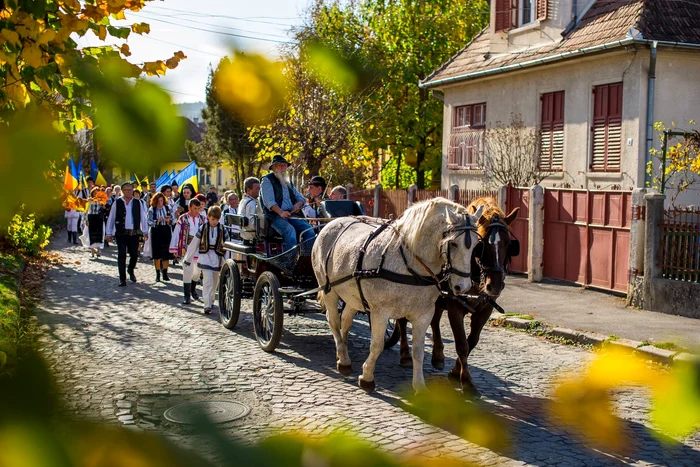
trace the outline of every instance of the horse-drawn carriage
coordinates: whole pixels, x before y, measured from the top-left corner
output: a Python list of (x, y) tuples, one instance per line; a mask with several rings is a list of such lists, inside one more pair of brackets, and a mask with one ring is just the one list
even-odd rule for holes
[[(282, 338), (284, 314), (295, 315), (324, 309), (309, 310), (306, 300), (315, 298), (314, 289), (319, 288), (311, 263), (311, 252), (314, 239), (303, 241), (293, 248), (283, 251), (282, 238), (266, 220), (258, 203), (257, 213), (251, 220), (242, 215), (227, 215), (226, 224), (238, 226), (242, 230), (248, 230), (255, 234), (251, 240), (225, 242), (225, 249), (232, 254), (222, 267), (219, 283), (219, 312), (222, 325), (231, 330), (238, 324), (242, 299), (253, 299), (253, 323), (256, 338), (263, 351), (273, 352)], [(348, 216), (361, 216), (365, 214), (360, 204), (348, 200), (326, 201), (321, 202), (321, 217), (312, 228), (319, 231), (329, 219)], [(385, 348), (393, 347), (399, 340), (399, 330), (393, 321), (387, 326)]]

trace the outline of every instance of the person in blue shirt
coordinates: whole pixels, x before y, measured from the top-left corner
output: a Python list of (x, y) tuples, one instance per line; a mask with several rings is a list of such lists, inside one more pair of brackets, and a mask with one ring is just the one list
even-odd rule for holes
[(269, 167), (270, 173), (262, 177), (260, 187), (261, 205), (265, 218), (283, 238), (287, 250), (297, 245), (297, 235), (302, 233), (302, 241), (313, 238), (315, 234), (310, 224), (300, 219), (294, 219), (293, 214), (298, 216), (305, 204), (305, 199), (290, 180), (287, 170), (290, 165), (282, 155), (275, 155)]

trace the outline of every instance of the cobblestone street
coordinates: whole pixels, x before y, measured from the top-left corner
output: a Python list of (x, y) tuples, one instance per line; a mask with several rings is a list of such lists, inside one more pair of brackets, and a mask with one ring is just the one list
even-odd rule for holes
[[(141, 261), (136, 272), (139, 282), (117, 289), (116, 247), (104, 250), (102, 259), (91, 261), (87, 250), (54, 241), (51, 249), (62, 254), (65, 263), (49, 272), (43, 307), (36, 312), (44, 333), (42, 344), (65, 396), (69, 410), (80, 416), (146, 430), (158, 430), (177, 441), (192, 444), (206, 452), (208, 443), (195, 440), (186, 430), (163, 419), (164, 410), (185, 400), (234, 400), (253, 407), (250, 415), (238, 421), (220, 425), (221, 430), (250, 441), (280, 429), (297, 428), (321, 435), (343, 425), (379, 447), (400, 455), (450, 456), (489, 465), (686, 465), (700, 465), (700, 437), (697, 433), (683, 444), (667, 447), (653, 437), (648, 427), (648, 400), (642, 390), (628, 390), (618, 394), (618, 413), (631, 433), (634, 445), (627, 457), (591, 448), (582, 440), (548, 422), (543, 408), (551, 391), (553, 375), (581, 366), (592, 354), (583, 348), (556, 344), (521, 333), (487, 326), (470, 361), (473, 379), (484, 396), (484, 405), (508, 426), (512, 445), (498, 452), (471, 443), (404, 410), (404, 390), (411, 381), (411, 370), (399, 367), (398, 346), (381, 354), (375, 375), (378, 391), (370, 396), (357, 387), (358, 372), (369, 351), (369, 330), (366, 318), (358, 316), (350, 335), (353, 374), (345, 378), (335, 370), (335, 346), (323, 314), (286, 317), (282, 343), (274, 354), (263, 353), (253, 335), (250, 300), (244, 300), (240, 321), (232, 332), (218, 322), (218, 313), (203, 315), (201, 301), (187, 307), (181, 306), (181, 268), (171, 267), (172, 283), (156, 283), (151, 263)], [(447, 370), (454, 364), (455, 352), (446, 315), (443, 319)], [(446, 372), (430, 368), (431, 338), (426, 341), (426, 380), (446, 379)]]

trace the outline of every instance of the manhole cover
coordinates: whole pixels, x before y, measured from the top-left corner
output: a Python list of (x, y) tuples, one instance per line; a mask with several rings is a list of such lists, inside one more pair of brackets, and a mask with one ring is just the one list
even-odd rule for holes
[(188, 402), (177, 405), (168, 409), (164, 412), (164, 416), (168, 421), (180, 424), (192, 424), (197, 422), (197, 416), (203, 414), (207, 416), (209, 420), (215, 423), (223, 423), (233, 421), (244, 417), (249, 414), (250, 408), (242, 403), (227, 401), (201, 401), (197, 402)]

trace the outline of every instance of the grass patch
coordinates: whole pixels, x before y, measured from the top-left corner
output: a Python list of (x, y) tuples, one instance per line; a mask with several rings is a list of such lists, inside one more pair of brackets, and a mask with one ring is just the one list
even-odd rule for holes
[(519, 315), (518, 318), (525, 320), (533, 320), (534, 318), (533, 316), (529, 315)]
[(657, 348), (672, 351), (677, 351), (684, 350), (673, 342), (661, 342), (659, 343), (652, 343), (651, 345)]
[(612, 334), (606, 338), (604, 342), (607, 343), (616, 341), (620, 339), (620, 337), (616, 335)]
[(4, 366), (8, 369), (12, 367), (16, 361), (19, 349), (28, 337), (23, 324), (23, 318), (21, 314), (20, 300), (18, 295), (20, 278), (26, 262), (21, 257), (6, 253), (0, 251), (0, 372)]

